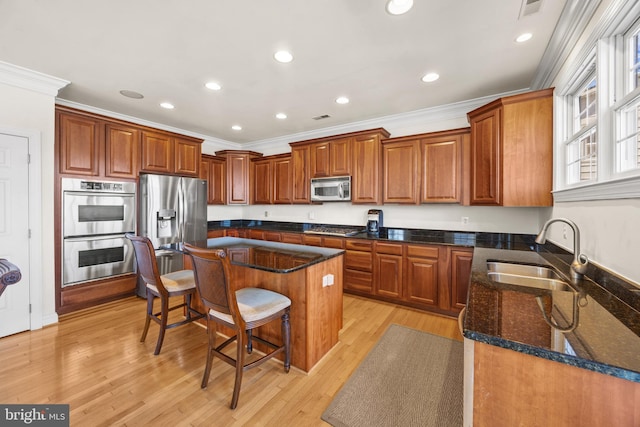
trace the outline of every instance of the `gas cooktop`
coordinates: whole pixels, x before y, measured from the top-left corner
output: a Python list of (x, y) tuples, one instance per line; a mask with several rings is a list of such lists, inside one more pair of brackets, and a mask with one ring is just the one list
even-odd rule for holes
[(364, 228), (348, 227), (340, 226), (314, 226), (304, 231), (304, 233), (319, 234), (340, 236), (349, 237), (367, 230)]

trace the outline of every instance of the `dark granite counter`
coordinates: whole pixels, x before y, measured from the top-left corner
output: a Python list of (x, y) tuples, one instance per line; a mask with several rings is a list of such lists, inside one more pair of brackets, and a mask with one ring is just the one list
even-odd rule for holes
[[(277, 273), (288, 273), (305, 268), (343, 254), (343, 250), (300, 245), (230, 237), (210, 238), (205, 241), (187, 242), (194, 246), (205, 248), (223, 248), (229, 257), (231, 264)], [(183, 243), (177, 243), (162, 246), (161, 248), (183, 252)]]
[[(631, 284), (592, 264), (584, 279), (571, 281), (569, 271), (572, 255), (552, 244), (538, 245), (534, 242), (535, 236), (505, 233), (487, 233), (410, 229), (382, 228), (378, 234), (359, 233), (348, 238), (388, 241), (404, 243), (457, 245), (474, 248), (473, 264), (462, 335), (466, 338), (640, 383), (640, 291)], [(487, 260), (495, 260), (549, 266), (556, 270), (572, 287), (574, 291), (552, 291), (495, 282), (487, 275)], [(232, 221), (209, 222), (209, 229), (250, 228), (286, 232), (302, 232), (317, 224), (238, 220)], [(543, 309), (547, 316), (555, 325), (546, 322)]]

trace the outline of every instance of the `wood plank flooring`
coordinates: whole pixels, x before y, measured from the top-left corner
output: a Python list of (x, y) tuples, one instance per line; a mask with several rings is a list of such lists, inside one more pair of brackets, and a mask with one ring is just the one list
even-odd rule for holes
[(352, 296), (344, 295), (344, 326), (340, 334), (340, 341), (308, 374), (292, 368), (289, 374), (284, 374), (281, 362), (273, 361), (245, 373), (237, 410), (229, 410), (234, 377), (233, 368), (219, 360), (214, 360), (208, 389), (200, 389), (206, 354), (206, 330), (194, 324), (167, 331), (162, 351), (157, 357), (153, 355), (158, 328), (152, 323), (146, 343), (138, 342), (144, 322), (145, 300), (133, 297), (61, 317), (60, 322), (37, 331), (25, 332), (0, 339), (0, 402), (4, 404), (38, 404), (57, 403), (70, 404), (70, 421), (72, 426), (139, 426), (146, 425), (169, 426), (329, 426), (319, 418), (335, 395), (390, 324), (394, 323), (455, 339), (461, 340), (455, 320), (411, 309)]

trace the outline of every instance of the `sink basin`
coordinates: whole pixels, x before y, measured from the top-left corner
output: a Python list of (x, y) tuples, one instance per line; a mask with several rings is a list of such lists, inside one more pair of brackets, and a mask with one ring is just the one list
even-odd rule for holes
[(487, 264), (487, 273), (490, 279), (497, 282), (509, 284), (536, 288), (555, 291), (574, 291), (553, 269), (545, 267), (532, 265), (490, 261)]

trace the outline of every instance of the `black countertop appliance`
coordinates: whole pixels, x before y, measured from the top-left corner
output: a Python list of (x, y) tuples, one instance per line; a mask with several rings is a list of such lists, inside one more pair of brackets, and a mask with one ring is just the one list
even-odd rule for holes
[(378, 233), (383, 225), (383, 214), (382, 210), (376, 209), (369, 209), (368, 212), (367, 233)]

